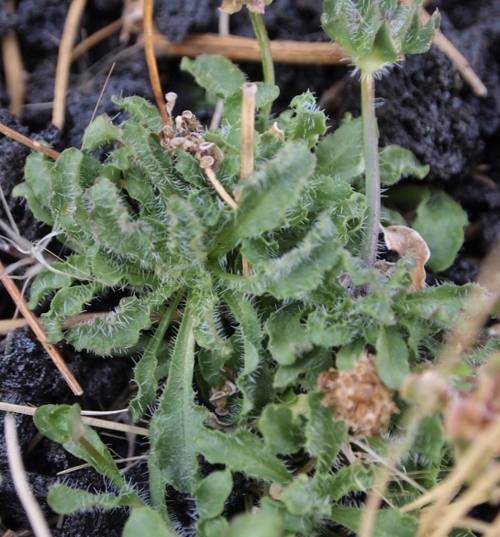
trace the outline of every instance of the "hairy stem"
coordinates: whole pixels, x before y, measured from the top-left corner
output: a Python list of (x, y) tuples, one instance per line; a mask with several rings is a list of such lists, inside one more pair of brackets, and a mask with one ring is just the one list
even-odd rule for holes
[(374, 79), (372, 75), (364, 75), (361, 80), (361, 101), (365, 166), (367, 211), (368, 215), (367, 228), (362, 247), (362, 256), (367, 266), (372, 267), (376, 260), (378, 238), (380, 217), (380, 173), (378, 151), (378, 146), (377, 123), (375, 114), (374, 97)]
[[(260, 49), (263, 72), (264, 82), (271, 85), (275, 85), (275, 79), (274, 64), (272, 56), (270, 43), (266, 28), (261, 14), (249, 11), (252, 26)], [(262, 111), (265, 118), (270, 115), (272, 103), (265, 107)]]

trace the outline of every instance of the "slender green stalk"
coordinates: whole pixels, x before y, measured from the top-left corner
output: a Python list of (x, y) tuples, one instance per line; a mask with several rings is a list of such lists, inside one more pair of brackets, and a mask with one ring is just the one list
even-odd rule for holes
[[(264, 81), (266, 84), (275, 85), (275, 80), (274, 63), (272, 57), (270, 43), (269, 39), (262, 15), (259, 13), (249, 11), (251, 21), (253, 29), (255, 35), (260, 49), (261, 55)], [(264, 117), (268, 117), (271, 111), (272, 104), (269, 104), (266, 108), (262, 110)]]
[(362, 256), (368, 267), (372, 267), (376, 260), (378, 238), (380, 217), (380, 172), (378, 150), (378, 146), (377, 123), (375, 114), (374, 97), (374, 77), (370, 74), (364, 74), (361, 79), (361, 102), (363, 129), (364, 157), (365, 157), (365, 175), (367, 210), (368, 216), (367, 229), (362, 247)]

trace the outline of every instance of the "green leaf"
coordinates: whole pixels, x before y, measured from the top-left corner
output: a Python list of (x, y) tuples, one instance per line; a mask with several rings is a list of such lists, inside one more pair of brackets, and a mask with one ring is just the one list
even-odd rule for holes
[(54, 220), (57, 224), (72, 241), (84, 248), (93, 247), (95, 240), (90, 233), (89, 214), (83, 199), (84, 190), (92, 185), (99, 174), (101, 167), (99, 161), (74, 148), (70, 148), (62, 152), (51, 171), (50, 177), (51, 183), (51, 194), (50, 204)]
[(380, 326), (376, 346), (377, 351), (376, 358), (376, 365), (378, 374), (385, 385), (391, 389), (398, 389), (402, 382), (406, 379), (410, 372), (408, 357), (409, 355), (407, 346), (398, 328), (392, 326), (386, 327)]
[(335, 502), (348, 494), (355, 491), (366, 491), (372, 488), (375, 478), (374, 471), (371, 467), (357, 463), (342, 467), (334, 474), (318, 474), (316, 477), (318, 484), (321, 488), (323, 493), (329, 495)]
[(307, 333), (306, 327), (301, 321), (305, 309), (296, 303), (290, 305), (282, 307), (270, 316), (264, 328), (264, 332), (269, 336), (269, 343), (268, 347), (274, 359), (281, 365), (288, 365), (293, 364), (302, 352), (311, 350), (312, 344)]
[(292, 515), (303, 516), (309, 513), (317, 513), (321, 515), (329, 515), (331, 507), (329, 498), (323, 498), (319, 496), (315, 488), (313, 479), (304, 474), (300, 474), (297, 478), (284, 489), (280, 499), (286, 506), (288, 510)]
[[(375, 537), (415, 537), (418, 527), (418, 522), (416, 518), (408, 515), (404, 515), (393, 509), (383, 509), (378, 511), (372, 536)], [(335, 522), (344, 526), (354, 533), (358, 533), (362, 518), (365, 512), (363, 509), (346, 506), (337, 504), (332, 507), (331, 519)]]
[(52, 270), (47, 269), (40, 273), (33, 282), (30, 289), (30, 299), (28, 306), (33, 310), (46, 295), (61, 288), (70, 286), (75, 279), (88, 279), (90, 275), (87, 260), (84, 255), (72, 255), (67, 258), (65, 262), (55, 262), (51, 264)]
[(133, 508), (130, 516), (125, 525), (123, 532), (122, 537), (137, 537), (140, 535), (144, 535), (150, 537), (178, 537), (179, 534), (169, 527), (167, 526), (158, 513), (148, 506), (142, 506)]
[(203, 433), (194, 437), (194, 443), (199, 452), (212, 464), (224, 464), (233, 471), (243, 471), (247, 476), (285, 484), (293, 478), (282, 462), (271, 453), (262, 441), (250, 432), (240, 428), (235, 434), (225, 434), (218, 431), (210, 431), (205, 429)]
[(448, 268), (453, 262), (457, 253), (464, 241), (464, 228), (468, 222), (466, 214), (459, 204), (442, 191), (432, 190), (421, 202), (417, 208), (417, 216), (411, 225), (425, 240), (431, 252), (431, 256), (427, 264), (434, 272), (440, 272)]
[(317, 172), (334, 177), (336, 181), (349, 181), (361, 175), (365, 170), (362, 128), (361, 118), (355, 119), (348, 119), (331, 135), (326, 136), (318, 145), (315, 153), (318, 160)]
[(233, 487), (233, 481), (231, 473), (228, 469), (223, 471), (214, 471), (201, 481), (194, 491), (194, 495), (196, 500), (198, 514), (201, 519), (209, 519), (218, 517), (222, 513), (226, 501)]
[(155, 133), (159, 132), (162, 126), (162, 120), (158, 109), (143, 98), (136, 96), (129, 96), (122, 99), (113, 96), (112, 99), (113, 103), (126, 110), (137, 123)]
[(134, 369), (134, 380), (137, 386), (138, 390), (137, 394), (128, 405), (132, 413), (133, 421), (137, 422), (144, 413), (148, 405), (154, 404), (158, 387), (158, 383), (155, 375), (158, 362), (157, 356), (162, 342), (176, 312), (181, 298), (180, 292), (172, 301), (141, 358), (137, 363)]
[(279, 365), (274, 376), (273, 386), (276, 388), (286, 388), (297, 380), (298, 377), (305, 374), (306, 379), (301, 379), (300, 384), (315, 386), (317, 378), (321, 372), (332, 366), (331, 349), (315, 348), (312, 351), (304, 355), (299, 356), (293, 364), (289, 365)]
[(168, 201), (168, 212), (172, 223), (169, 232), (169, 247), (172, 252), (183, 256), (194, 264), (196, 262), (201, 265), (205, 260), (207, 256), (204, 234), (204, 229), (202, 224), (190, 206), (188, 202), (177, 196), (172, 196)]
[(381, 184), (386, 185), (392, 185), (404, 177), (409, 175), (422, 180), (428, 173), (430, 169), (428, 165), (421, 165), (412, 152), (399, 146), (392, 145), (384, 147), (379, 152)]
[(419, 426), (413, 445), (412, 450), (430, 460), (434, 465), (439, 466), (441, 463), (443, 454), (444, 438), (444, 432), (440, 416), (436, 415), (425, 416)]
[(309, 148), (312, 148), (318, 140), (319, 136), (325, 134), (327, 129), (326, 124), (326, 118), (324, 113), (318, 109), (315, 98), (311, 92), (307, 92), (294, 98), (291, 102), (290, 107), (294, 110), (294, 114), (292, 118), (288, 123), (286, 129), (286, 138), (292, 140), (305, 140)]
[(80, 414), (81, 410), (78, 404), (71, 405), (46, 405), (38, 408), (34, 415), (34, 422), (39, 431), (53, 441), (62, 444), (67, 451), (90, 464), (101, 474), (112, 480), (119, 490), (126, 490), (126, 484), (117, 467), (110, 452), (94, 430), (82, 423)]
[(151, 325), (151, 305), (143, 302), (136, 297), (126, 297), (121, 299), (117, 308), (105, 317), (97, 316), (92, 319), (76, 325), (69, 329), (65, 334), (65, 339), (77, 349), (88, 349), (102, 356), (110, 355), (115, 349), (126, 349), (135, 345), (138, 341), (141, 331), (148, 329)]
[(93, 151), (103, 146), (112, 142), (119, 142), (122, 137), (122, 132), (120, 128), (114, 126), (110, 118), (105, 114), (96, 118), (85, 130), (83, 138), (82, 150)]
[(152, 239), (153, 229), (143, 221), (133, 217), (130, 210), (126, 205), (116, 185), (106, 178), (100, 177), (88, 191), (87, 198), (91, 206), (89, 216), (95, 238), (109, 251), (136, 260), (147, 260), (154, 248)]
[[(236, 92), (226, 99), (223, 114), (223, 121), (236, 126), (241, 124), (242, 97), (242, 91), (241, 86)], [(255, 98), (255, 106), (257, 110), (261, 109), (272, 103), (278, 98), (280, 91), (278, 86), (261, 82), (254, 82), (257, 87), (257, 92)], [(236, 135), (239, 134), (239, 129), (234, 128), (232, 131), (227, 133), (228, 139), (236, 141)], [(237, 143), (239, 147), (240, 140), (238, 138)]]
[(54, 163), (46, 156), (41, 153), (34, 152), (27, 157), (24, 170), (25, 178), (25, 182), (15, 186), (12, 192), (12, 197), (24, 197), (27, 201), (29, 207), (36, 219), (53, 226), (54, 221), (49, 209), (51, 192), (50, 174)]
[(269, 513), (257, 513), (239, 516), (230, 527), (228, 532), (224, 537), (282, 537), (284, 534), (284, 525), (282, 519), (277, 515)]
[(124, 506), (141, 505), (141, 501), (135, 493), (129, 494), (120, 494), (116, 495), (108, 493), (102, 493), (96, 494), (80, 489), (75, 489), (59, 483), (49, 486), (49, 492), (47, 498), (47, 502), (52, 509), (57, 513), (61, 515), (67, 515), (79, 510), (95, 508), (106, 510), (110, 510), (120, 506)]
[[(195, 405), (192, 385), (195, 359), (194, 317), (187, 298), (188, 302), (176, 340), (166, 387), (160, 398), (159, 405), (151, 421), (149, 432), (151, 454), (148, 463), (150, 473), (158, 473), (158, 479), (171, 484), (179, 491), (192, 493), (198, 482), (198, 459), (194, 439), (200, 435), (203, 428), (202, 424), (207, 414), (206, 410)], [(158, 507), (165, 501), (156, 497), (152, 499)], [(160, 490), (153, 494), (161, 494)]]
[(239, 207), (231, 213), (227, 223), (215, 238), (213, 244), (213, 251), (217, 253), (217, 257), (229, 251), (243, 238), (259, 237), (265, 232), (278, 228), (286, 222), (286, 212), (297, 203), (308, 178), (313, 173), (315, 158), (303, 143), (297, 142), (290, 142), (283, 147), (272, 161), (263, 164), (255, 173), (241, 181), (238, 188)]
[(243, 72), (235, 65), (224, 57), (219, 55), (213, 55), (203, 54), (198, 56), (194, 60), (184, 57), (181, 62), (181, 70), (189, 72), (200, 86), (222, 98), (227, 98), (234, 94), (246, 82), (246, 78)]
[(273, 453), (286, 455), (295, 453), (304, 445), (304, 436), (301, 429), (288, 405), (271, 404), (265, 408), (258, 422), (258, 427), (264, 438), (265, 442)]
[(50, 311), (41, 315), (44, 328), (47, 333), (47, 343), (58, 343), (63, 337), (62, 329), (64, 321), (69, 317), (80, 314), (83, 310), (85, 305), (91, 301), (95, 294), (99, 292), (102, 287), (94, 282), (89, 284), (84, 284), (71, 287), (63, 287), (57, 292), (52, 300)]
[(324, 274), (331, 269), (340, 261), (340, 254), (341, 248), (336, 236), (336, 229), (327, 213), (322, 213), (300, 243), (294, 248), (280, 257), (268, 263), (256, 264), (254, 268), (257, 275), (264, 279), (265, 290), (275, 297), (280, 299), (295, 298), (306, 300), (310, 292), (319, 287), (323, 281)]
[(311, 392), (308, 396), (308, 421), (306, 427), (306, 441), (305, 448), (312, 456), (317, 458), (318, 463), (317, 467), (319, 472), (323, 472), (328, 473), (339, 451), (342, 444), (347, 438), (347, 429), (344, 421), (333, 422), (334, 409), (330, 407), (324, 407), (321, 403), (324, 395), (316, 392)]

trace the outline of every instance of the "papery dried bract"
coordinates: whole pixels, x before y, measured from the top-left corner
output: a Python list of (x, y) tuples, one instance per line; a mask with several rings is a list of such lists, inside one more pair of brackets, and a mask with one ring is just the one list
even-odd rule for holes
[(425, 280), (426, 274), (424, 266), (430, 257), (430, 251), (426, 243), (419, 233), (408, 227), (400, 225), (394, 225), (386, 228), (382, 227), (387, 248), (403, 256), (410, 250), (414, 252), (413, 257), (415, 265), (410, 274), (412, 282), (410, 286), (410, 291), (422, 290), (425, 286)]
[(387, 431), (390, 423), (391, 415), (399, 411), (393, 401), (394, 392), (386, 387), (381, 381), (378, 375), (375, 364), (375, 356), (365, 351), (352, 370), (339, 370), (332, 368), (320, 374), (318, 381), (318, 388), (326, 394), (322, 402), (323, 406), (333, 406), (336, 410), (336, 417), (344, 420), (352, 433), (357, 436), (376, 436)]

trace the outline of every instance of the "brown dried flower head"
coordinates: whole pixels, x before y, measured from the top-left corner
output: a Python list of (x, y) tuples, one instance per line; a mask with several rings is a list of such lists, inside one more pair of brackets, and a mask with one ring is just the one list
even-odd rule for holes
[(199, 161), (202, 168), (210, 167), (215, 170), (221, 162), (223, 156), (218, 146), (205, 140), (202, 134), (203, 128), (199, 123), (195, 115), (190, 110), (184, 111), (181, 115), (174, 118), (172, 113), (177, 97), (175, 93), (171, 92), (165, 95), (166, 99), (166, 109), (169, 123), (163, 127), (160, 133), (160, 141), (162, 146), (167, 152), (171, 153), (177, 150), (185, 151), (191, 154)]
[(236, 13), (242, 9), (243, 5), (246, 5), (249, 10), (255, 12), (260, 13), (264, 13), (265, 9), (265, 6), (270, 4), (273, 0), (223, 0), (220, 9), (223, 12), (230, 14)]
[(381, 381), (377, 373), (373, 355), (365, 351), (352, 370), (337, 370), (333, 368), (321, 373), (318, 379), (318, 388), (326, 394), (322, 402), (323, 406), (331, 406), (336, 408), (336, 419), (343, 419), (352, 433), (357, 436), (366, 436), (370, 437), (377, 436), (387, 431), (390, 423), (391, 415), (399, 411), (393, 401), (394, 392), (388, 389)]

